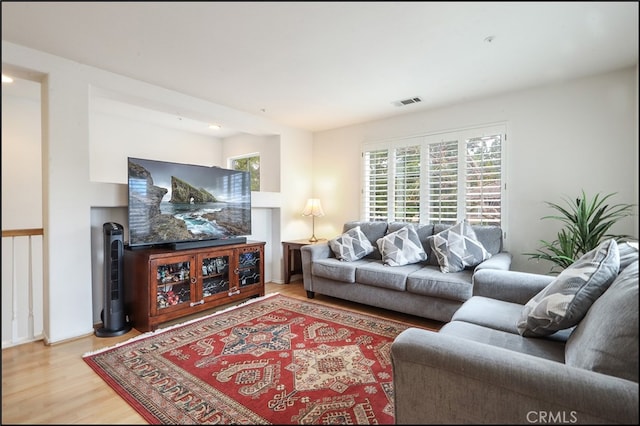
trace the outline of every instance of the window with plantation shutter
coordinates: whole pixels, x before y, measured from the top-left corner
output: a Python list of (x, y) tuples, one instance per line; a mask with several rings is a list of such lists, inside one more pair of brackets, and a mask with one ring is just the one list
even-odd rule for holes
[(421, 170), (420, 155), (421, 151), (420, 146), (410, 146), (396, 149), (394, 153), (394, 161), (395, 167), (394, 176), (393, 205), (393, 216), (395, 221), (411, 222), (420, 223), (420, 180)]
[(384, 221), (388, 220), (388, 163), (389, 150), (385, 149), (369, 151), (364, 153), (364, 207), (367, 220), (376, 221)]
[(438, 223), (452, 225), (464, 218), (473, 224), (490, 224), (502, 226), (504, 211), (503, 157), (504, 153), (505, 125), (469, 129), (384, 142), (367, 143), (363, 144), (363, 155), (362, 220), (380, 220), (427, 223)]
[(491, 135), (466, 140), (466, 172), (465, 207), (466, 217), (470, 223), (500, 225), (501, 219), (501, 200), (502, 196), (501, 187), (502, 152), (501, 148), (502, 135)]
[(458, 216), (458, 140), (427, 144), (428, 156), (428, 164), (426, 168), (428, 195), (428, 199), (427, 218), (429, 223), (455, 224)]

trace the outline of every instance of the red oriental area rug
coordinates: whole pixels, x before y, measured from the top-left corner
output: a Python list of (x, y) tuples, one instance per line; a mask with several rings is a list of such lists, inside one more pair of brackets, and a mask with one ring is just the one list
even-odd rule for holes
[(390, 356), (390, 346), (395, 337), (411, 325), (275, 294), (271, 294), (225, 311), (181, 325), (144, 334), (110, 348), (84, 355), (86, 363), (151, 424), (394, 424), (392, 370)]

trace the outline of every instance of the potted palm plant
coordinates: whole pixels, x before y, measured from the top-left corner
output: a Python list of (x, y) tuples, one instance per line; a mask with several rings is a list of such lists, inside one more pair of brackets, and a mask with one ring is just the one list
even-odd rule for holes
[(566, 203), (565, 207), (555, 203), (545, 202), (548, 206), (558, 211), (559, 214), (546, 216), (541, 219), (557, 219), (565, 224), (557, 234), (557, 238), (551, 242), (540, 240), (542, 247), (537, 249), (535, 253), (523, 253), (533, 259), (542, 259), (553, 263), (550, 273), (558, 273), (572, 264), (584, 254), (595, 248), (605, 239), (613, 238), (617, 241), (623, 241), (631, 237), (627, 235), (616, 235), (608, 233), (609, 229), (619, 220), (632, 214), (634, 204), (605, 204), (605, 202), (617, 193), (611, 193), (604, 195), (596, 194), (591, 200), (582, 190), (580, 197), (575, 199), (563, 198)]

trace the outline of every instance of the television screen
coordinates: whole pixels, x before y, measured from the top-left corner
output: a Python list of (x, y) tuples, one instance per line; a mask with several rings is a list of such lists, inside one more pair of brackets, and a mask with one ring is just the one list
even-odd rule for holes
[(225, 239), (251, 235), (251, 201), (250, 172), (222, 168), (169, 162), (128, 157), (128, 197), (129, 247)]

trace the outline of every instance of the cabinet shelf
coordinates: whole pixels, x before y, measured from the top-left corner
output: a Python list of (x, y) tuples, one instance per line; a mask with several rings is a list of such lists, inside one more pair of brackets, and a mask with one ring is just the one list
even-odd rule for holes
[(239, 300), (264, 295), (264, 242), (249, 242), (240, 244), (183, 250), (161, 249), (156, 248), (148, 249), (124, 250), (125, 305), (131, 324), (140, 331), (153, 331), (162, 323), (194, 313)]

